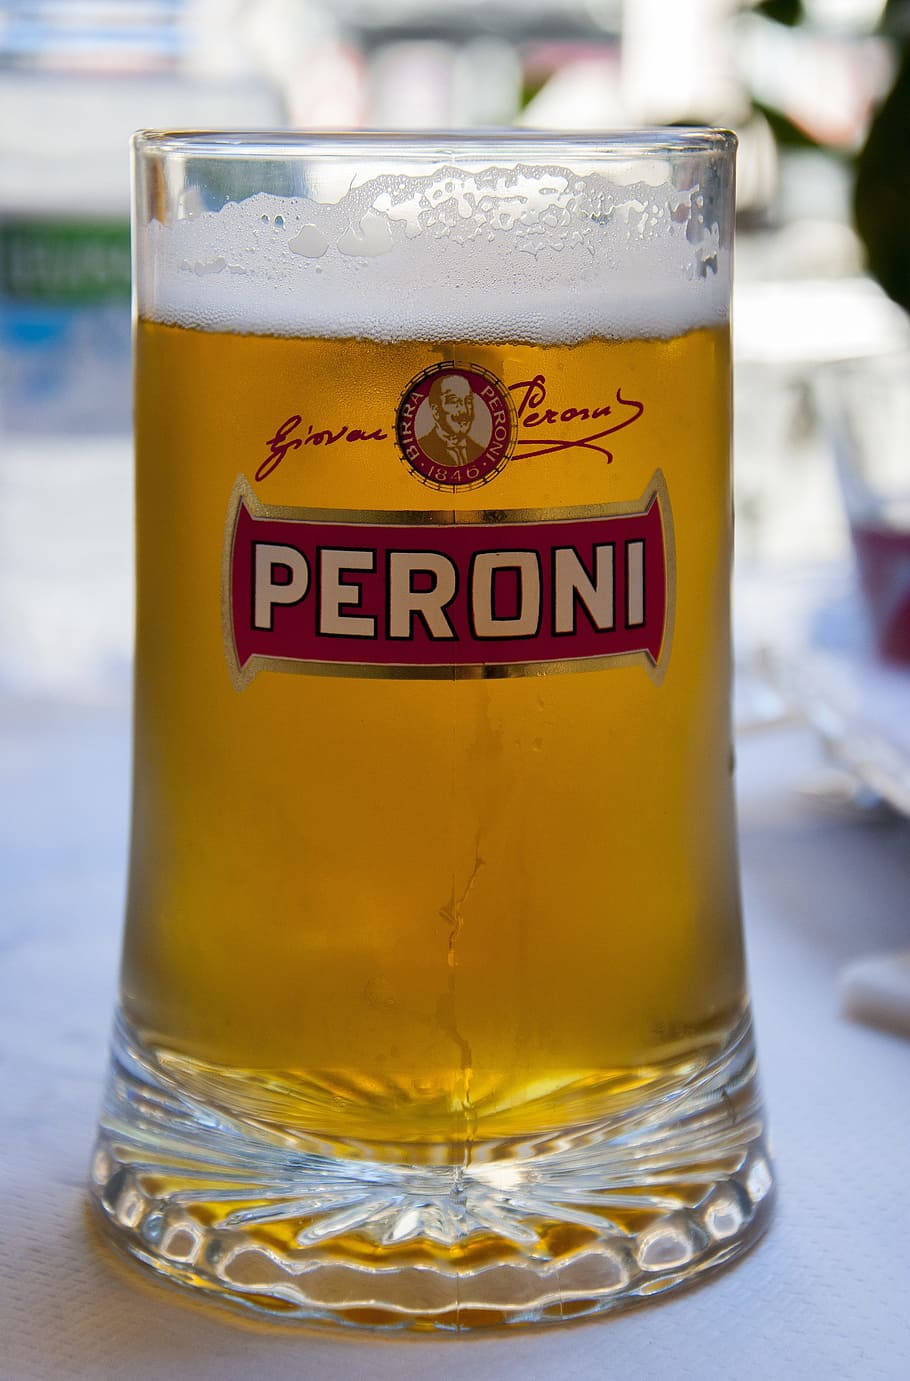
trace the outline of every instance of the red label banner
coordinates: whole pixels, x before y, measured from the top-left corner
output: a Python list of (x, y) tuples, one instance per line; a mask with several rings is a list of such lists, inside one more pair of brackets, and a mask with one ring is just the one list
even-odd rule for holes
[(672, 532), (665, 486), (658, 475), (640, 504), (542, 514), (500, 513), (349, 514), (263, 508), (243, 480), (237, 483), (229, 517), (225, 558), (225, 629), (232, 671), (242, 686), (260, 669), (415, 676), (455, 675), (461, 667), (492, 675), (530, 672), (554, 663), (564, 667), (622, 657), (658, 667), (669, 652)]

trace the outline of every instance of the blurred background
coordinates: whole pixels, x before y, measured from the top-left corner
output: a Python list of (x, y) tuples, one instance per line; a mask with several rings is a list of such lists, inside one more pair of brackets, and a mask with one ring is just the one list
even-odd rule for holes
[(910, 652), (910, 518), (906, 456), (910, 425), (910, 231), (910, 2), (885, 0), (453, 0), (443, 5), (397, 0), (8, 0), (0, 5), (0, 695), (11, 698), (125, 705), (128, 699), (132, 616), (129, 321), (128, 136), (136, 127), (222, 125), (422, 127), (519, 125), (574, 130), (662, 123), (726, 125), (739, 133), (737, 282), (735, 298), (738, 720), (742, 731), (795, 712), (816, 722), (833, 752), (875, 794), (910, 809), (910, 736), (904, 711)]
[[(0, 895), (0, 1058), (12, 1077), (1, 1153), (17, 1158), (4, 1205), (9, 1309), (4, 1356), (9, 1376), (236, 1375), (244, 1339), (134, 1291), (84, 1252), (81, 1203), (119, 950), (128, 826), (133, 583), (128, 135), (139, 126), (527, 126), (591, 131), (652, 123), (729, 125), (740, 135), (735, 296), (735, 723), (743, 890), (762, 1067), (784, 1182), (783, 1211), (765, 1254), (681, 1307), (716, 1311), (681, 1315), (665, 1304), (642, 1334), (637, 1318), (609, 1338), (628, 1375), (656, 1375), (665, 1356), (678, 1376), (907, 1376), (906, 1192), (908, 1132), (907, 1043), (840, 1018), (910, 1030), (910, 0), (230, 0), (0, 0)], [(582, 1328), (553, 1367), (562, 1375), (589, 1342), (588, 1373), (600, 1374), (603, 1343)], [(288, 1374), (328, 1364), (310, 1339), (302, 1352), (282, 1354)], [(250, 1373), (264, 1375), (263, 1339), (250, 1335)]]
[[(591, 131), (652, 123), (730, 125), (740, 137), (735, 295), (735, 727), (743, 890), (762, 1067), (784, 1182), (783, 1212), (768, 1245), (713, 1292), (659, 1310), (643, 1334), (636, 1318), (609, 1338), (628, 1375), (657, 1375), (664, 1356), (679, 1377), (799, 1375), (907, 1377), (906, 1195), (908, 1131), (907, 1044), (869, 1026), (910, 1027), (910, 0), (224, 0), (0, 0), (0, 968), (7, 980), (0, 1009), (0, 1060), (12, 1075), (1, 1152), (16, 1158), (5, 1206), (9, 1376), (236, 1375), (244, 1338), (134, 1292), (84, 1250), (81, 1203), (119, 952), (128, 832), (133, 579), (128, 135), (139, 126), (526, 126)], [(581, 1329), (553, 1368), (566, 1375), (588, 1339), (588, 1372), (600, 1374), (603, 1343)], [(295, 1376), (326, 1357), (309, 1341), (285, 1363)], [(264, 1375), (263, 1339), (250, 1337), (250, 1372)]]

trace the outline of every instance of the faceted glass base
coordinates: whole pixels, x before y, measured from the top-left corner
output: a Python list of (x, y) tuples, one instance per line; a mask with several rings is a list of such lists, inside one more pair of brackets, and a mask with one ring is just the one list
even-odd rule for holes
[(723, 1049), (682, 1083), (614, 1116), (536, 1139), (473, 1142), (465, 1165), (407, 1164), (368, 1145), (324, 1155), (317, 1142), (231, 1115), (184, 1089), (119, 1021), (114, 1034), (111, 1071), (91, 1173), (91, 1194), (116, 1244), (173, 1281), (283, 1319), (390, 1328), (456, 1329), (553, 1321), (596, 1313), (674, 1288), (736, 1258), (762, 1234), (774, 1194), (756, 1082), (751, 1027), (746, 1017)]

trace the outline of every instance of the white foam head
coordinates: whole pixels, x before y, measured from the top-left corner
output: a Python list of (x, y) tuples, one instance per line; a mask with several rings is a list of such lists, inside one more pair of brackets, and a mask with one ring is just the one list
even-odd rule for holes
[(258, 194), (208, 213), (183, 205), (183, 215), (164, 224), (154, 219), (139, 229), (138, 306), (141, 315), (158, 321), (210, 330), (305, 336), (571, 343), (593, 337), (666, 337), (727, 320), (731, 260), (715, 225), (706, 224), (701, 191), (674, 186), (665, 163), (666, 182), (620, 185), (596, 172), (583, 175), (557, 168), (525, 167), (435, 171), (431, 176), (377, 176), (338, 195), (316, 180), (310, 195), (291, 197)]

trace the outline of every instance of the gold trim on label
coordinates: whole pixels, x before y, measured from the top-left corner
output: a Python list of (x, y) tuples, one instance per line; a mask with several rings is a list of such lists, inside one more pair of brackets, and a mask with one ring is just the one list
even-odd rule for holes
[[(414, 680), (458, 680), (498, 679), (603, 670), (609, 667), (643, 666), (657, 685), (664, 680), (671, 650), (675, 619), (676, 587), (676, 551), (669, 495), (663, 472), (656, 470), (639, 500), (604, 504), (541, 509), (477, 510), (366, 510), (320, 509), (262, 504), (245, 476), (241, 475), (235, 481), (228, 504), (222, 558), (221, 609), (226, 658), (235, 690), (243, 691), (262, 670), (288, 674)], [(408, 527), (546, 523), (600, 517), (617, 517), (644, 514), (656, 496), (660, 508), (666, 572), (666, 603), (663, 636), (657, 662), (646, 650), (572, 659), (500, 663), (407, 665), (313, 661), (252, 655), (241, 670), (234, 639), (231, 604), (231, 576), (237, 517), (241, 504), (255, 517), (326, 523), (345, 523)]]

